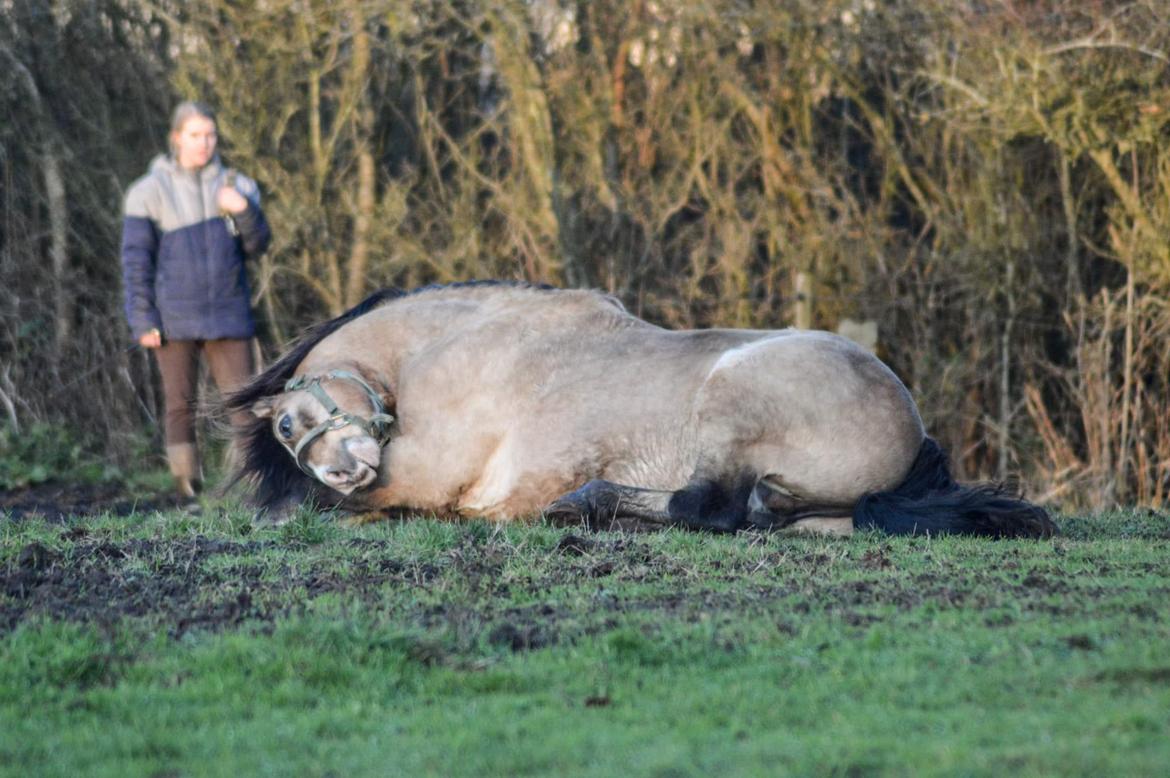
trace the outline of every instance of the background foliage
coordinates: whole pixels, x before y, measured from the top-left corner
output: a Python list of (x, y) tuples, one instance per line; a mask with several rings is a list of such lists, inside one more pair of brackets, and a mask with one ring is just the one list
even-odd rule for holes
[(85, 431), (116, 460), (158, 411), (149, 362), (128, 343), (121, 317), (118, 254), (121, 194), (164, 144), (167, 112), (180, 97), (205, 98), (219, 109), (225, 159), (260, 180), (276, 241), (254, 270), (263, 349), (270, 355), (308, 323), (343, 310), (373, 288), (477, 277), (517, 278), (606, 288), (649, 319), (672, 326), (839, 327), (845, 319), (877, 322), (879, 352), (912, 387), (933, 433), (952, 451), (962, 476), (1026, 479), (1034, 497), (1068, 504), (1165, 503), (1170, 485), (1170, 11), (1164, 2), (825, 0), (582, 1), (266, 0), (227, 3), (210, 0), (0, 0), (0, 406), (11, 428), (49, 421)]

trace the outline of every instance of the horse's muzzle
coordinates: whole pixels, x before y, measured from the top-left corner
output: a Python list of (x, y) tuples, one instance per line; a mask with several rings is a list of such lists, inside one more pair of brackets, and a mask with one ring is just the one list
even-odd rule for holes
[(360, 436), (350, 438), (342, 444), (344, 452), (341, 457), (342, 462), (335, 466), (327, 466), (319, 474), (320, 480), (331, 488), (347, 495), (356, 490), (370, 485), (376, 479), (381, 457), (381, 449), (376, 441), (369, 437)]
[(347, 495), (358, 489), (368, 486), (373, 483), (377, 476), (376, 469), (359, 460), (352, 468), (344, 470), (333, 468), (328, 468), (321, 474), (320, 479), (324, 484), (337, 491)]

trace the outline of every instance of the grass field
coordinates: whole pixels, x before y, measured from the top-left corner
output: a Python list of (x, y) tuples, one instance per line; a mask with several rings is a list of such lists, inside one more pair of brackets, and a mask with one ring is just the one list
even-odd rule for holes
[(112, 776), (613, 775), (942, 774), (1166, 775), (1170, 751), (1170, 518), (1149, 511), (1062, 519), (1062, 537), (1044, 542), (893, 538), (872, 534), (833, 540), (759, 534), (595, 533), (554, 527), (403, 521), (349, 529), (310, 513), (281, 528), (254, 527), (244, 511), (211, 507), (201, 516), (154, 512), (52, 521), (34, 518), (0, 519), (0, 771), (12, 775)]

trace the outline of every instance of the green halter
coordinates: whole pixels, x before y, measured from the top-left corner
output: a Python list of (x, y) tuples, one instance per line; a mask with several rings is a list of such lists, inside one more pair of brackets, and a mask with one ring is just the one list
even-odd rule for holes
[[(285, 392), (305, 390), (314, 396), (330, 415), (328, 419), (310, 430), (297, 444), (292, 453), (299, 467), (309, 475), (316, 477), (312, 470), (303, 462), (303, 456), (312, 442), (325, 433), (351, 425), (358, 427), (382, 446), (387, 442), (394, 417), (386, 413), (381, 397), (364, 379), (354, 373), (344, 370), (332, 370), (316, 376), (302, 375), (289, 380), (284, 387)], [(342, 411), (321, 385), (322, 381), (335, 380), (349, 381), (358, 384), (365, 392), (375, 412), (368, 418)]]

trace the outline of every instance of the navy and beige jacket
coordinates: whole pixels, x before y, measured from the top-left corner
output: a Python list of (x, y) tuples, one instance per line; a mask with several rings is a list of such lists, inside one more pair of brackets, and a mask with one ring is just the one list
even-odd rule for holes
[[(127, 318), (135, 340), (155, 327), (169, 340), (203, 340), (252, 337), (254, 330), (244, 259), (264, 252), (270, 240), (270, 230), (259, 204), (259, 191), (254, 181), (240, 174), (230, 175), (217, 158), (199, 171), (183, 170), (172, 157), (162, 154), (153, 161), (149, 173), (132, 184), (125, 199), (121, 254)], [(229, 179), (248, 202), (247, 210), (230, 218), (218, 212), (217, 193)]]

